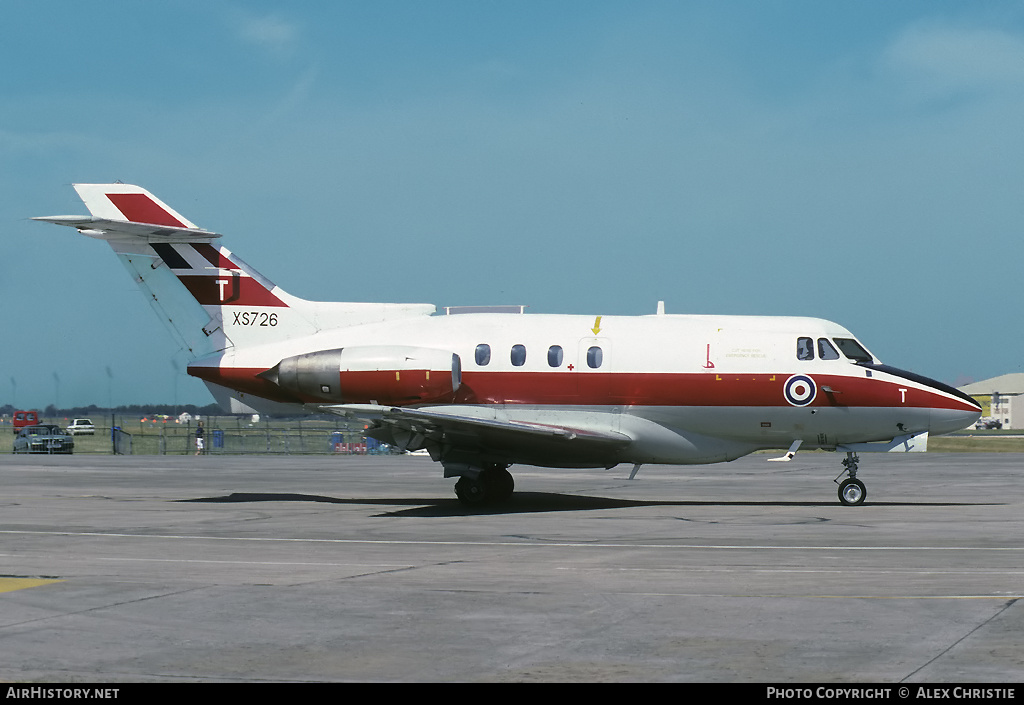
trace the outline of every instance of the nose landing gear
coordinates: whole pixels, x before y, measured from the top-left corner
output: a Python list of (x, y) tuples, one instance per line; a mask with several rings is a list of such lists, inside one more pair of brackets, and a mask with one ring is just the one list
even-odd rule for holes
[(863, 503), (866, 497), (866, 488), (863, 482), (856, 479), (859, 457), (855, 452), (847, 452), (847, 457), (843, 461), (844, 471), (835, 479), (836, 483), (845, 473), (850, 476), (839, 485), (838, 496), (841, 503), (845, 505), (858, 505)]

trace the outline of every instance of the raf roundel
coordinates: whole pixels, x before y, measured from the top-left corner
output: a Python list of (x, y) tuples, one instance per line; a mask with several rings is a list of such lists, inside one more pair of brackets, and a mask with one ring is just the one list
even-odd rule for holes
[(814, 399), (816, 395), (816, 386), (812, 378), (806, 375), (793, 375), (785, 382), (784, 389), (784, 394), (787, 402), (792, 405), (800, 407), (810, 404)]

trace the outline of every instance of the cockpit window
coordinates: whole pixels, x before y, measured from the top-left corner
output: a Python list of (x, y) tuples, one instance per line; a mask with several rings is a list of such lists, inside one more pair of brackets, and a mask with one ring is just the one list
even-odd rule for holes
[(848, 358), (858, 362), (872, 362), (873, 358), (856, 340), (844, 338), (833, 338), (833, 340), (844, 355)]
[(813, 339), (808, 337), (799, 337), (797, 343), (797, 356), (798, 360), (814, 360), (814, 346)]
[(827, 338), (818, 338), (818, 353), (819, 359), (826, 360), (832, 360), (839, 359), (840, 355), (829, 341)]

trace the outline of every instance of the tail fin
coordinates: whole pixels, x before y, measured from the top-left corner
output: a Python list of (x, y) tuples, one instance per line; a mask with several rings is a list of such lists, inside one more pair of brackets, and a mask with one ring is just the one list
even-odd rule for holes
[(191, 230), (196, 237), (219, 237), (219, 235), (198, 229), (195, 225), (146, 190), (136, 185), (119, 184), (75, 184), (74, 187), (95, 219), (105, 221), (112, 229), (116, 229), (119, 224), (128, 223), (153, 225), (167, 228)]
[(212, 244), (221, 235), (199, 228), (140, 186), (117, 184), (77, 184), (73, 185), (92, 216), (52, 216), (33, 219), (77, 228), (82, 234), (108, 241), (160, 316), (192, 359), (207, 357), (239, 347), (313, 335), (324, 329), (356, 325), (373, 321), (431, 314), (435, 308), (428, 304), (315, 303), (289, 295), (225, 248)]

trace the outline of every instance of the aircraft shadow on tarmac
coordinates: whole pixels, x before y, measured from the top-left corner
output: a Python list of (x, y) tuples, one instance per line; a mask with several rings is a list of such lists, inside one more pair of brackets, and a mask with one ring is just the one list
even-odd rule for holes
[[(455, 498), (377, 498), (361, 497), (345, 498), (293, 493), (255, 493), (235, 492), (226, 496), (177, 500), (182, 502), (213, 503), (280, 502), (312, 502), (354, 505), (377, 505), (391, 507), (409, 507), (384, 512), (379, 516), (446, 517), (468, 515), (497, 515), (526, 513), (606, 510), (641, 507), (701, 507), (705, 506), (736, 507), (838, 507), (835, 501), (812, 502), (808, 501), (725, 501), (695, 500), (631, 500), (557, 493), (527, 492), (516, 493), (510, 499), (498, 504), (466, 507)], [(958, 502), (866, 502), (862, 507), (917, 507), (986, 506), (994, 503)]]

